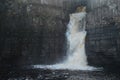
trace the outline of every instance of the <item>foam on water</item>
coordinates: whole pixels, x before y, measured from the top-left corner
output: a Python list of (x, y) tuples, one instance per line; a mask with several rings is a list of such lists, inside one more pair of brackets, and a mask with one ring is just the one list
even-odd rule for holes
[(53, 69), (63, 69), (78, 70), (96, 70), (96, 68), (88, 66), (87, 57), (85, 51), (85, 39), (87, 32), (85, 30), (85, 20), (86, 12), (82, 12), (78, 13), (70, 14), (70, 19), (67, 29), (68, 27), (66, 34), (68, 44), (67, 57), (63, 62), (58, 64), (52, 65), (33, 65), (33, 68), (38, 68)]

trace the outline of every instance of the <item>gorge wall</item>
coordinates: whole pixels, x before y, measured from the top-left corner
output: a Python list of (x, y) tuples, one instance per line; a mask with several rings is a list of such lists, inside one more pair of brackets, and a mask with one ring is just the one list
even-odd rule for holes
[(111, 0), (110, 1), (106, 0), (102, 0), (106, 2), (101, 4), (104, 6), (100, 6), (96, 8), (92, 8), (94, 9), (88, 13), (87, 18), (87, 25), (88, 37), (86, 42), (86, 47), (88, 51), (88, 61), (90, 61), (90, 63), (96, 65), (97, 63), (100, 67), (100, 65), (107, 67), (108, 68), (112, 67), (111, 68), (118, 66), (119, 66), (120, 58), (119, 60), (120, 54), (119, 56), (120, 50), (119, 51), (120, 47), (120, 36), (119, 38), (120, 32), (119, 34), (120, 30), (120, 23), (119, 21), (120, 17), (119, 19), (120, 14), (119, 12), (120, 6), (118, 5), (120, 2), (120, 1), (116, 0), (115, 1)]
[(66, 57), (66, 36), (65, 38), (66, 27), (68, 23), (69, 19), (69, 14), (75, 11), (75, 9), (79, 6), (87, 6), (88, 9), (87, 14), (87, 25), (86, 29), (88, 33), (86, 41), (86, 47), (88, 58), (90, 65), (98, 66), (109, 65), (119, 65), (120, 59), (119, 60), (120, 54), (119, 56), (120, 48), (120, 26), (119, 28), (120, 22), (120, 16), (119, 12), (120, 7), (119, 5), (120, 1), (118, 0), (95, 0), (97, 1), (91, 0), (18, 0), (20, 1), (14, 0), (2, 0), (0, 6), (1, 7), (0, 12), (0, 44), (0, 60), (1, 64), (5, 65), (8, 64), (7, 66), (12, 65), (21, 65), (42, 64), (52, 64), (58, 62), (59, 62), (64, 58)]

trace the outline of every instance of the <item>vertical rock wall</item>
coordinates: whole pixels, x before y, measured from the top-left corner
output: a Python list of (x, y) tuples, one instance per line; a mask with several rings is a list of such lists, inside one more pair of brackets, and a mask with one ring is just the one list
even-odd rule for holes
[(38, 3), (34, 3), (27, 1), (16, 1), (8, 0), (10, 1), (5, 0), (1, 6), (4, 8), (0, 15), (0, 26), (1, 24), (0, 31), (0, 62), (4, 65), (14, 65), (12, 64), (19, 65), (23, 64), (25, 65), (34, 64), (40, 64), (44, 63), (45, 64), (54, 63), (62, 58), (64, 53), (65, 41), (65, 35), (66, 25), (65, 25), (63, 9), (59, 7), (55, 7), (51, 5), (45, 5)]
[(89, 63), (93, 64), (94, 65), (105, 66), (109, 67), (110, 66), (118, 66), (120, 61), (119, 56), (120, 58), (119, 52), (120, 54), (120, 45), (119, 47), (120, 43), (120, 32), (119, 34), (120, 30), (120, 7), (119, 5), (120, 1), (116, 0), (113, 1), (113, 0), (110, 1), (106, 0), (107, 1), (103, 0), (107, 3), (106, 4), (102, 5), (93, 9), (92, 7), (90, 12), (88, 12), (87, 19), (86, 18), (87, 22), (87, 27), (88, 35), (86, 43), (86, 48), (88, 52), (87, 55), (88, 53), (88, 59)]

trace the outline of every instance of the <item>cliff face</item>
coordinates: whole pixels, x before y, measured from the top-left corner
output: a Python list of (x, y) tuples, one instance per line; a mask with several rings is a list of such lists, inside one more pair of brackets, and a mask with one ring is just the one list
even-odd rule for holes
[(22, 64), (40, 64), (44, 63), (45, 64), (54, 63), (59, 60), (62, 59), (65, 49), (65, 45), (62, 45), (66, 43), (65, 40), (66, 39), (65, 36), (66, 25), (64, 17), (65, 15), (62, 8), (58, 7), (54, 7), (53, 5), (46, 5), (39, 3), (34, 3), (26, 1), (25, 2), (21, 1), (9, 1), (5, 0), (7, 1), (3, 1), (3, 7), (5, 7), (7, 8), (3, 10), (5, 11), (0, 11), (2, 12), (0, 16), (1, 26), (0, 32), (1, 36), (0, 43), (0, 61), (4, 64), (13, 64), (17, 65)]
[(53, 0), (18, 0), (2, 0), (0, 6), (2, 7), (0, 15), (0, 62), (3, 64), (15, 64), (17, 65), (22, 64), (26, 65), (31, 64), (52, 64), (61, 60), (66, 57), (66, 38), (65, 36), (66, 28), (69, 18), (69, 14), (73, 12), (74, 12), (76, 7), (82, 5), (87, 6), (88, 10), (87, 19), (86, 17), (87, 22), (87, 26), (86, 30), (88, 31), (88, 35), (86, 41), (86, 47), (88, 58), (90, 65), (96, 65), (101, 66), (106, 65), (110, 65), (113, 63), (119, 63), (120, 59), (119, 60), (120, 55), (119, 54), (120, 50), (119, 44), (120, 46), (120, 41), (119, 34), (120, 36), (119, 17), (120, 6), (119, 5), (120, 1), (118, 0), (110, 0), (112, 1), (104, 0), (95, 0), (97, 1), (89, 0)]
[(118, 4), (120, 3), (120, 1), (113, 1), (111, 0), (111, 3), (110, 1), (104, 5), (100, 7), (94, 9), (88, 13), (87, 18), (87, 28), (88, 34), (86, 44), (86, 48), (88, 51), (88, 59), (89, 63), (96, 66), (96, 65), (99, 66), (104, 66), (108, 68), (113, 67), (119, 66), (120, 58), (119, 60), (120, 54), (119, 56), (120, 50), (119, 51), (120, 47), (120, 32), (119, 34), (120, 30), (120, 23), (119, 19), (120, 19), (119, 15), (120, 15), (119, 11), (120, 7)]

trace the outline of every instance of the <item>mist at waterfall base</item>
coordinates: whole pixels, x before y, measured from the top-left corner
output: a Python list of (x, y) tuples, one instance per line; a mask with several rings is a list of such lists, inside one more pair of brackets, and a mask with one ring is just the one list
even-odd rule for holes
[(98, 69), (90, 66), (88, 66), (87, 58), (85, 52), (85, 39), (87, 32), (85, 30), (85, 22), (86, 12), (78, 12), (80, 13), (76, 13), (70, 14), (70, 20), (68, 25), (66, 34), (68, 46), (67, 54), (67, 58), (60, 63), (52, 65), (32, 65), (33, 68), (37, 68), (52, 69), (57, 70), (61, 69), (76, 70), (96, 70)]

